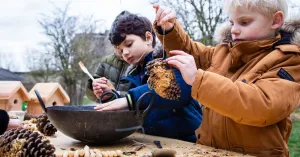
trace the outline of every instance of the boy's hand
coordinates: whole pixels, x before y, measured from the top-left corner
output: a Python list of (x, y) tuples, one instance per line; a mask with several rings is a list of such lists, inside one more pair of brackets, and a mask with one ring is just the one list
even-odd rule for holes
[(128, 109), (128, 104), (126, 98), (118, 98), (120, 99), (116, 99), (107, 103), (97, 105), (94, 109), (98, 111), (115, 111), (124, 109)]
[[(97, 98), (98, 98), (105, 92), (110, 92), (113, 90), (106, 84), (108, 80), (104, 77), (100, 77), (102, 78), (95, 79), (92, 84), (94, 93)], [(105, 100), (109, 98), (109, 96), (104, 96), (103, 100), (104, 99)]]
[(176, 13), (172, 9), (168, 8), (165, 9), (156, 4), (157, 5), (153, 5), (153, 8), (157, 9), (156, 10), (156, 16), (155, 20), (157, 21), (157, 25), (162, 27), (165, 31), (168, 31), (172, 29), (174, 25), (176, 17)]
[(192, 85), (195, 79), (196, 74), (197, 70), (196, 63), (195, 65), (194, 57), (182, 51), (176, 50), (175, 50), (168, 52), (173, 55), (175, 55), (171, 57), (166, 59), (167, 63), (175, 67), (180, 70), (181, 73), (185, 82), (190, 85)]

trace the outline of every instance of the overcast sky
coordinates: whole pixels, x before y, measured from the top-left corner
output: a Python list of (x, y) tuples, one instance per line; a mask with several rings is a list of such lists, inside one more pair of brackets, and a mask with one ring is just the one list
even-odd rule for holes
[[(138, 13), (149, 18), (153, 22), (155, 15), (151, 4), (149, 4), (149, 0), (0, 0), (0, 53), (11, 54), (12, 59), (15, 64), (12, 70), (15, 71), (26, 71), (27, 69), (25, 55), (28, 50), (37, 48), (37, 45), (41, 42), (45, 40), (45, 36), (42, 33), (42, 29), (38, 23), (37, 20), (41, 18), (41, 13), (51, 15), (51, 13), (55, 7), (64, 8), (68, 2), (70, 5), (69, 11), (70, 15), (76, 15), (85, 16), (92, 15), (99, 20), (105, 20), (105, 27), (109, 28), (116, 15), (120, 13), (123, 10), (127, 10), (133, 13)], [(298, 3), (300, 3), (300, 0), (289, 0)], [(3, 61), (0, 60), (0, 67), (4, 65)]]
[[(155, 15), (151, 5), (148, 0), (50, 0), (0, 0), (0, 53), (5, 54), (7, 56), (11, 55), (15, 64), (12, 70), (15, 71), (27, 71), (25, 55), (27, 50), (37, 48), (38, 44), (46, 39), (42, 33), (42, 29), (36, 20), (41, 19), (41, 14), (51, 15), (51, 13), (55, 7), (64, 8), (70, 2), (69, 15), (75, 15), (86, 16), (93, 15), (96, 20), (105, 20), (105, 25), (104, 27), (108, 29), (116, 16), (123, 10), (128, 10), (133, 13), (138, 13), (149, 18), (150, 20), (154, 20)], [(1, 62), (0, 67), (7, 63)]]

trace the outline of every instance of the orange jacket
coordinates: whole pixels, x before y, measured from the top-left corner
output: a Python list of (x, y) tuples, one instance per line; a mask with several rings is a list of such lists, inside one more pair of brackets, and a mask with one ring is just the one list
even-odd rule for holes
[[(225, 32), (220, 32), (226, 37), (221, 40), (224, 42), (214, 47), (206, 46), (198, 42), (192, 41), (177, 21), (172, 31), (165, 35), (164, 40), (164, 46), (167, 52), (171, 50), (182, 50), (194, 56), (197, 67), (205, 71), (198, 70), (195, 80), (192, 86), (192, 97), (200, 102), (204, 107), (202, 124), (196, 131), (197, 143), (228, 150), (259, 156), (289, 156), (287, 144), (292, 127), (290, 115), (300, 103), (300, 47), (295, 44), (300, 45), (300, 28), (295, 27), (298, 21), (286, 23), (282, 30), (283, 34), (270, 39), (237, 43), (225, 42), (229, 41), (228, 36), (228, 27)], [(162, 41), (163, 35), (159, 34), (156, 25), (155, 27), (158, 38)], [(291, 41), (289, 37), (293, 37)]]

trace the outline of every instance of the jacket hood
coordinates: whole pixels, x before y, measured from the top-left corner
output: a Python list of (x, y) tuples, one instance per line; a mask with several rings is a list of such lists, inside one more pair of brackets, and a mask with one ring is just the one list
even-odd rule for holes
[[(290, 43), (296, 45), (300, 46), (300, 18), (293, 17), (286, 20), (280, 31), (281, 34), (288, 34)], [(222, 24), (221, 25), (215, 32), (214, 36), (214, 40), (218, 43), (222, 44), (226, 44), (232, 41), (231, 32), (231, 24), (228, 22), (226, 22)]]

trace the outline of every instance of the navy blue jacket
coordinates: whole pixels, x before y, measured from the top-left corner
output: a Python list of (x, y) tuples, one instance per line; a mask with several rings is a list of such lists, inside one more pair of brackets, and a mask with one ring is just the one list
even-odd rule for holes
[[(181, 95), (179, 100), (170, 100), (163, 98), (156, 94), (154, 90), (150, 90), (147, 83), (148, 76), (144, 74), (146, 74), (146, 70), (145, 66), (148, 62), (152, 61), (152, 52), (145, 56), (144, 61), (143, 67), (139, 66), (129, 72), (129, 75), (124, 79), (131, 82), (131, 87), (128, 93), (129, 93), (134, 102), (137, 102), (138, 98), (144, 93), (150, 91), (154, 94), (154, 103), (148, 115), (147, 115), (143, 125), (146, 134), (161, 136), (183, 140), (192, 142), (196, 142), (195, 130), (198, 128), (202, 121), (202, 111), (200, 106), (198, 102), (191, 97), (191, 86), (185, 83), (179, 70), (173, 68), (174, 73), (176, 77), (176, 80), (179, 85), (181, 89)], [(140, 107), (141, 109), (145, 109), (149, 103), (149, 98), (144, 100)]]
[(0, 135), (4, 133), (6, 130), (8, 126), (9, 121), (9, 117), (8, 113), (4, 110), (1, 110), (0, 108)]

